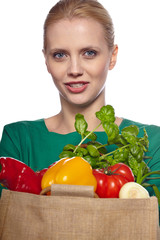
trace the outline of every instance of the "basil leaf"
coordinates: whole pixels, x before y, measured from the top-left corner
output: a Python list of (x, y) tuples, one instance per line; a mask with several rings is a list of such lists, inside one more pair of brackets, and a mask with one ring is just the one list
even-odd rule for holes
[(131, 144), (129, 147), (131, 154), (136, 158), (137, 162), (141, 162), (142, 161), (144, 156), (143, 148), (140, 144), (139, 146), (138, 143), (134, 143), (136, 144)]
[(113, 165), (112, 162), (113, 164), (113, 160), (114, 160), (112, 155), (108, 156), (107, 156), (103, 159), (106, 160), (107, 163), (109, 163), (109, 165)]
[(135, 157), (136, 157), (140, 151), (140, 148), (136, 142), (135, 144), (133, 144), (129, 145), (129, 150), (130, 148), (131, 154)]
[(131, 134), (129, 135), (137, 136), (139, 132), (139, 128), (135, 125), (131, 125), (129, 126), (128, 126), (122, 129), (122, 132), (125, 132)]
[(129, 150), (125, 148), (126, 149), (118, 149), (114, 152), (113, 156), (115, 161), (116, 159), (116, 162), (126, 162), (128, 160)]
[(93, 132), (91, 133), (90, 131), (86, 131), (84, 134), (84, 136), (88, 136), (86, 135), (91, 134), (86, 138), (93, 140), (91, 141), (95, 141), (97, 138), (96, 134)]
[(127, 141), (123, 138), (121, 134), (119, 134), (116, 138), (111, 141), (109, 141), (110, 146), (111, 145), (114, 144), (118, 146), (119, 147), (121, 147), (127, 145)]
[(113, 159), (111, 166), (112, 164), (112, 166), (118, 163), (120, 163), (119, 159)]
[(75, 127), (76, 131), (80, 134), (82, 138), (84, 137), (84, 133), (86, 132), (88, 125), (86, 121), (87, 120), (85, 120), (83, 115), (78, 113), (77, 115), (76, 113), (75, 120)]
[(121, 132), (122, 137), (129, 143), (133, 144), (137, 142), (138, 139), (137, 136), (139, 132), (139, 128), (135, 125), (130, 125), (130, 126), (123, 128)]
[(107, 149), (103, 146), (104, 145), (96, 141), (92, 141), (87, 143), (89, 145), (95, 145), (99, 151), (100, 153), (105, 154), (107, 153)]
[(75, 156), (75, 154), (73, 152), (69, 151), (64, 151), (60, 153), (59, 158), (61, 159), (66, 157), (70, 158)]
[(115, 117), (114, 108), (110, 105), (105, 105), (107, 106), (103, 106), (100, 110), (101, 111), (96, 112), (96, 116), (102, 123), (105, 122), (115, 122)]
[(103, 125), (103, 127), (108, 137), (108, 141), (111, 142), (109, 141), (113, 141), (113, 139), (117, 138), (119, 134), (119, 127), (114, 123), (110, 123), (104, 122)]
[(100, 154), (96, 147), (97, 146), (92, 145), (88, 145), (87, 148), (87, 149), (89, 153), (92, 157), (96, 157), (100, 156)]
[(78, 147), (76, 152), (79, 154), (79, 153), (83, 154), (81, 155), (84, 156), (88, 154), (88, 150), (84, 148), (80, 147)]
[(138, 174), (138, 172), (140, 165), (137, 161), (133, 156), (131, 153), (129, 153), (128, 160), (129, 167), (131, 168), (133, 173), (136, 178)]
[(77, 152), (76, 156), (83, 157), (83, 153), (81, 152)]
[(97, 168), (98, 167), (97, 164), (97, 158), (92, 157), (89, 155), (87, 155), (83, 157), (91, 166), (93, 169)]
[(140, 151), (136, 157), (136, 159), (138, 163), (142, 162), (142, 161), (144, 157), (144, 152), (142, 151)]
[(66, 144), (68, 145), (64, 146), (63, 151), (74, 151), (76, 147), (75, 146), (71, 144)]

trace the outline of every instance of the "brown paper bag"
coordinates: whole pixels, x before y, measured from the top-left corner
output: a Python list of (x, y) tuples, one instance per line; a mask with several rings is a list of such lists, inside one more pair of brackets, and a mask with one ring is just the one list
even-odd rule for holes
[(0, 239), (5, 240), (85, 240), (158, 240), (158, 214), (158, 207), (157, 198), (153, 197), (146, 199), (106, 199), (94, 198), (93, 187), (65, 185), (52, 185), (52, 192), (53, 196), (47, 196), (16, 192), (7, 190), (3, 190), (0, 202)]

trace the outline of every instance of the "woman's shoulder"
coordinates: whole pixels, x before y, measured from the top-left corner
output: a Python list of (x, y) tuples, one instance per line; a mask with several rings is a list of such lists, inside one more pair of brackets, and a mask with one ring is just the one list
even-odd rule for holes
[(36, 120), (26, 120), (18, 121), (6, 124), (4, 127), (4, 130), (9, 131), (19, 131), (23, 132), (24, 131), (28, 131), (34, 129), (45, 127), (44, 120), (45, 119), (38, 119)]
[(160, 126), (152, 124), (137, 122), (139, 121), (135, 121), (128, 119), (123, 119), (123, 120), (120, 126), (121, 129), (127, 126), (134, 125), (136, 125), (139, 129), (143, 129), (144, 128), (149, 130), (156, 131), (160, 132)]
[(144, 128), (146, 130), (148, 137), (152, 144), (153, 143), (157, 145), (160, 145), (160, 126), (152, 124), (145, 123), (141, 123), (136, 121), (133, 121), (128, 119), (124, 119), (121, 124), (120, 129), (121, 127), (121, 131), (124, 127), (126, 127), (130, 125), (136, 125), (139, 129), (139, 136), (143, 136), (144, 132)]

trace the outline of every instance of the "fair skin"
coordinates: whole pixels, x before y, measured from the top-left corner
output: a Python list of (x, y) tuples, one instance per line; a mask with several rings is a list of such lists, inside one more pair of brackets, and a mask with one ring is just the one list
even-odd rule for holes
[[(99, 23), (92, 19), (79, 18), (75, 18), (71, 20), (65, 19), (59, 21), (55, 24), (50, 25), (47, 30), (47, 47), (44, 53), (47, 69), (51, 76), (60, 94), (61, 110), (58, 114), (45, 120), (45, 123), (49, 131), (64, 134), (75, 131), (74, 124), (75, 118), (75, 114), (78, 113), (84, 114), (85, 118), (88, 123), (88, 129), (92, 130), (99, 124), (99, 120), (95, 116), (95, 112), (105, 105), (105, 84), (108, 73), (108, 71), (114, 68), (116, 62), (118, 47), (114, 46), (113, 50), (109, 50), (104, 35), (103, 27)], [(116, 118), (117, 125), (120, 125), (122, 119)], [(104, 131), (101, 127), (98, 131)]]

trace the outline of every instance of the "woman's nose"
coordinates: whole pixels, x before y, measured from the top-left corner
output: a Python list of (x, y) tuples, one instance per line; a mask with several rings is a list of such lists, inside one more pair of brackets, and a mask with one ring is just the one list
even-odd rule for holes
[(68, 75), (75, 77), (83, 75), (83, 70), (82, 66), (81, 61), (78, 57), (74, 57), (72, 58), (71, 58), (69, 63), (68, 70)]

